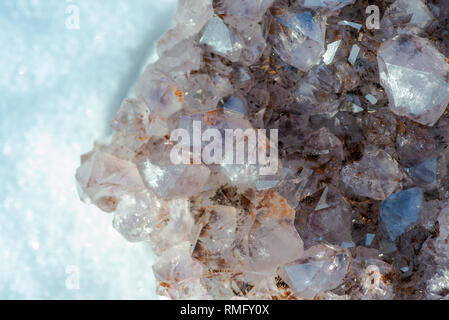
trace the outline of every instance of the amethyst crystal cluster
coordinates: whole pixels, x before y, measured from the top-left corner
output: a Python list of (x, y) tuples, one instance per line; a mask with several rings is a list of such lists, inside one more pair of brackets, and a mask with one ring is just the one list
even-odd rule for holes
[[(76, 174), (81, 198), (113, 214), (113, 225), (129, 242), (149, 241), (159, 258), (153, 269), (158, 285), (158, 294), (178, 299), (449, 299), (449, 176), (448, 172), (449, 140), (449, 29), (448, 25), (449, 7), (447, 0), (377, 0), (381, 15), (379, 28), (368, 28), (366, 8), (374, 1), (352, 0), (179, 0), (175, 26), (158, 41), (159, 60), (148, 66), (135, 87), (135, 97), (126, 100), (112, 122), (115, 133), (108, 144), (97, 143), (92, 151), (81, 158), (82, 163)], [(169, 133), (178, 128), (189, 128), (196, 118), (207, 128), (278, 129), (279, 170), (274, 176), (262, 177), (251, 164), (236, 165), (195, 163), (174, 165), (169, 155), (174, 146)]]

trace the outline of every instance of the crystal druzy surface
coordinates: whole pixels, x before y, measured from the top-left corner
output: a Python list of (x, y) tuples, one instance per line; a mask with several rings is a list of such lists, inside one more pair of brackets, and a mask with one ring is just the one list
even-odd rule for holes
[[(159, 258), (153, 269), (158, 285), (158, 294), (177, 299), (449, 299), (449, 177), (448, 173), (449, 139), (449, 30), (448, 26), (449, 6), (446, 0), (376, 1), (381, 13), (380, 28), (369, 28), (366, 23), (368, 2), (360, 0), (179, 0), (175, 26), (158, 41), (159, 60), (148, 66), (136, 84), (134, 97), (125, 100), (111, 124), (115, 132), (108, 143), (97, 143), (91, 152), (81, 157), (81, 165), (76, 174), (81, 199), (113, 214), (113, 225), (129, 242), (149, 241)], [(174, 164), (169, 155), (174, 147), (169, 134), (178, 127), (192, 132), (195, 119), (206, 129), (278, 129), (279, 172), (269, 177), (261, 176), (255, 164), (200, 163)]]

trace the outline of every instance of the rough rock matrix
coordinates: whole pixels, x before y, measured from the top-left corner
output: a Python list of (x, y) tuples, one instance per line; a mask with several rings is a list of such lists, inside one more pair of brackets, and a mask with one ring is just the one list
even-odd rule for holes
[[(111, 124), (115, 132), (108, 144), (98, 142), (90, 153), (83, 155), (76, 175), (81, 199), (113, 214), (113, 225), (129, 242), (149, 241), (159, 258), (153, 269), (158, 285), (158, 293), (173, 299), (449, 299), (449, 110), (449, 3), (445, 0), (418, 0), (374, 1), (381, 11), (380, 28), (368, 28), (366, 9), (373, 1), (352, 0), (179, 0), (175, 26), (158, 41), (159, 60), (148, 66), (135, 86), (135, 97), (125, 100)], [(279, 172), (268, 177), (261, 175), (258, 166), (246, 161), (242, 164), (206, 163), (175, 164), (170, 156), (176, 144), (169, 138), (174, 129), (194, 130), (194, 121), (199, 121), (204, 129), (276, 129), (278, 133)], [(196, 146), (192, 143), (189, 155), (196, 157)]]

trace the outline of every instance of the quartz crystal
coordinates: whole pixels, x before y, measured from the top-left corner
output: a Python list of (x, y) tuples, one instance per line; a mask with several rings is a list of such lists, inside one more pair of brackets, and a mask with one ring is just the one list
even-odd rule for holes
[(427, 26), (434, 18), (430, 10), (422, 0), (397, 0), (386, 10), (381, 23), (381, 27), (385, 29), (389, 34), (393, 34), (395, 32), (407, 31), (407, 29), (421, 29)]
[(427, 184), (431, 184), (436, 183), (437, 177), (437, 160), (438, 159), (435, 158), (424, 161), (424, 162), (409, 169), (408, 171), (410, 175), (411, 176), (419, 181), (423, 182)]
[(389, 154), (382, 150), (367, 150), (362, 160), (347, 166), (342, 169), (342, 181), (346, 188), (356, 195), (367, 197), (377, 200), (385, 200), (389, 195), (395, 191), (401, 179), (401, 173), (397, 163)]
[(238, 42), (234, 35), (228, 28), (222, 20), (218, 17), (213, 17), (208, 23), (200, 40), (200, 44), (206, 45), (213, 52), (227, 58), (232, 61), (238, 61), (241, 53), (241, 47)]
[(352, 4), (356, 1), (354, 0), (299, 0), (300, 4), (304, 7), (313, 9), (324, 8), (329, 9), (333, 11), (340, 9), (347, 5)]
[(311, 248), (305, 252), (301, 259), (292, 262), (284, 266), (279, 272), (281, 277), (292, 289), (300, 298), (314, 298), (318, 293), (334, 289), (341, 284), (348, 270), (349, 260), (348, 254), (342, 248), (320, 245)]
[(203, 190), (210, 175), (210, 169), (203, 164), (197, 164), (173, 163), (171, 156), (173, 145), (161, 143), (161, 139), (152, 140), (147, 142), (138, 152), (133, 160), (145, 185), (156, 193), (159, 197), (166, 198), (176, 198), (193, 195)]
[(181, 41), (199, 33), (204, 26), (212, 17), (214, 13), (212, 5), (212, 0), (179, 0), (175, 18), (176, 26), (165, 34), (158, 42), (157, 51), (159, 56), (163, 56), (166, 51)]
[(400, 35), (382, 44), (378, 53), (378, 59), (381, 82), (385, 89), (389, 99), (391, 110), (398, 115), (405, 116), (424, 125), (433, 126), (439, 119), (444, 112), (449, 102), (449, 65), (443, 55), (426, 39), (415, 36), (405, 35)]
[(273, 4), (274, 0), (221, 0), (221, 8), (227, 16), (235, 16), (244, 17), (248, 19), (256, 22), (260, 21), (265, 13), (269, 7)]
[(405, 232), (410, 225), (418, 221), (420, 212), (422, 207), (423, 197), (423, 191), (419, 188), (415, 188), (406, 190), (393, 194), (383, 202), (380, 216), (382, 223), (385, 225), (388, 235), (392, 241)]
[(304, 72), (310, 70), (313, 66), (317, 65), (325, 51), (325, 28), (326, 20), (325, 18), (310, 11), (304, 11), (302, 12), (288, 12), (282, 15), (274, 17), (278, 23), (279, 32), (275, 35), (274, 44), (274, 48), (284, 62)]
[(308, 200), (302, 202), (297, 209), (297, 226), (299, 234), (301, 235), (307, 247), (322, 243), (327, 243), (335, 245), (340, 245), (343, 243), (349, 243), (352, 241), (351, 234), (351, 219), (352, 221), (351, 207), (336, 189), (327, 187), (317, 194), (322, 194), (316, 197), (314, 201)]
[(82, 165), (77, 171), (76, 175), (79, 187), (81, 197), (85, 200), (91, 201), (105, 211), (110, 212), (114, 211), (120, 197), (128, 192), (133, 192), (143, 190), (144, 188), (143, 182), (138, 172), (136, 165), (131, 162), (120, 159), (105, 152), (98, 150), (90, 153), (82, 157)]
[[(114, 133), (108, 140), (95, 143), (93, 150), (81, 157), (81, 164), (76, 173), (77, 187), (82, 200), (112, 214), (112, 226), (129, 242), (148, 242), (159, 260), (153, 267), (158, 295), (177, 299), (449, 299), (449, 114), (447, 107), (449, 100), (449, 36), (447, 0), (382, 1), (379, 9), (385, 13), (379, 30), (371, 30), (359, 14), (366, 12), (366, 1), (344, 0), (179, 0), (174, 27), (159, 40), (157, 47), (158, 59), (146, 67), (135, 86), (133, 94), (125, 99), (111, 122)], [(238, 147), (247, 152), (245, 158), (233, 153)], [(267, 134), (253, 139), (250, 134), (259, 130)], [(274, 170), (263, 174), (267, 164), (270, 159)]]

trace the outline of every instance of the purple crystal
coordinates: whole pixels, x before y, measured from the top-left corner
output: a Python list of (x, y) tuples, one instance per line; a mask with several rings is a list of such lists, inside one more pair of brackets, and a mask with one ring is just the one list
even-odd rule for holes
[[(107, 143), (96, 143), (92, 151), (81, 157), (81, 165), (76, 174), (80, 198), (113, 214), (113, 226), (129, 242), (148, 241), (159, 260), (153, 267), (158, 294), (174, 299), (446, 299), (449, 282), (449, 172), (447, 168), (449, 139), (449, 76), (448, 1), (399, 0), (382, 4), (383, 17), (380, 30), (369, 30), (359, 16), (366, 11), (365, 2), (350, 0), (180, 0), (175, 16), (175, 26), (160, 39), (157, 48), (159, 58), (147, 67), (136, 83), (134, 96), (126, 99), (111, 122), (114, 133)], [(262, 175), (268, 150), (277, 171)], [(259, 129), (269, 134), (253, 143), (252, 134)], [(245, 157), (233, 153), (238, 147), (247, 152)]]

